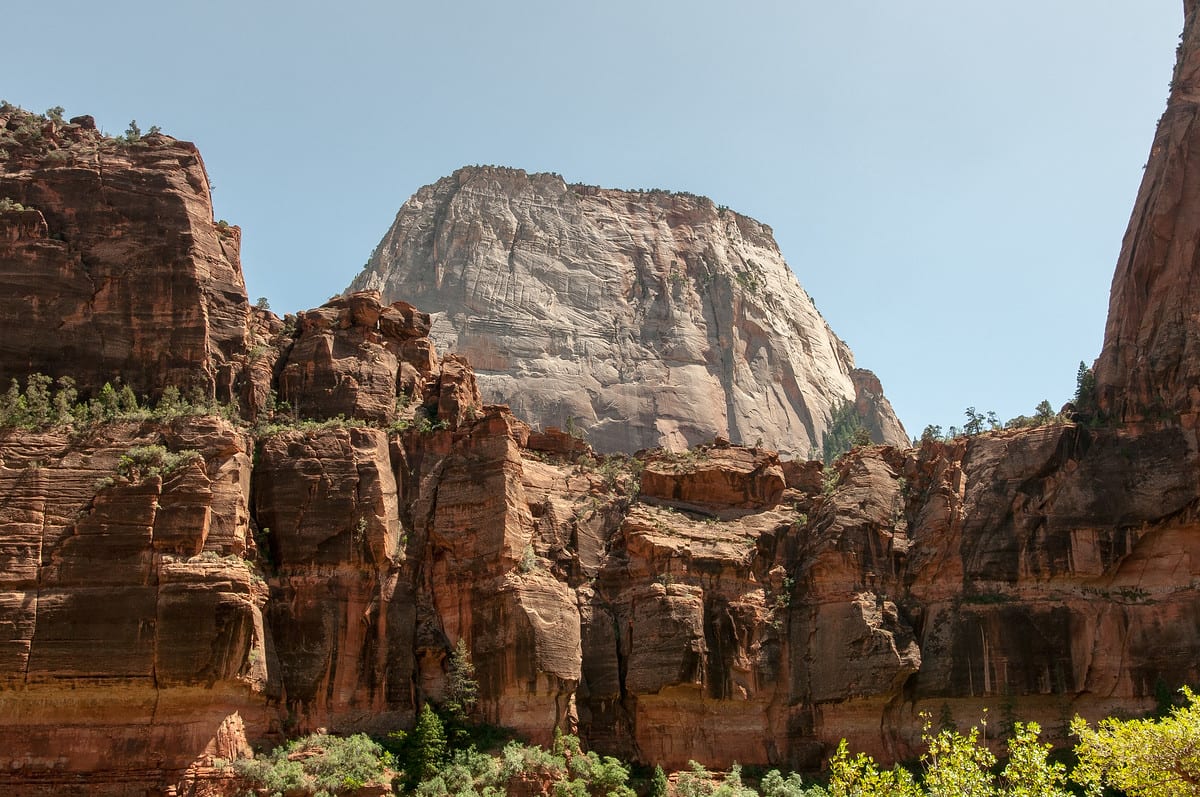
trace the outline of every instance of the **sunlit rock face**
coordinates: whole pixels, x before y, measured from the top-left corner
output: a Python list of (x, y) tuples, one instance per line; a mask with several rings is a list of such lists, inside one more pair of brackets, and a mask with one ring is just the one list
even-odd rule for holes
[(1195, 425), (1200, 406), (1200, 254), (1197, 244), (1200, 218), (1200, 167), (1194, 154), (1200, 151), (1200, 134), (1194, 124), (1200, 107), (1200, 28), (1196, 3), (1187, 0), (1185, 25), (1166, 109), (1159, 122), (1113, 280), (1103, 349), (1095, 369), (1101, 412), (1117, 419), (1159, 421), (1179, 417), (1188, 427)]
[(0, 383), (32, 372), (73, 377), (86, 392), (119, 378), (139, 395), (156, 395), (169, 383), (227, 400), (234, 395), (248, 345), (249, 308), (239, 259), (240, 229), (214, 223), (208, 177), (196, 146), (159, 134), (147, 135), (135, 145), (102, 136), (89, 116), (59, 124), (13, 108), (0, 113), (0, 203), (0, 252), (0, 321), (6, 333), (0, 339)]
[[(925, 716), (962, 727), (989, 713), (989, 733), (1014, 720), (1038, 720), (1050, 742), (1066, 743), (1068, 718), (1142, 713), (1175, 687), (1200, 681), (1200, 457), (1189, 368), (1197, 305), (1188, 286), (1192, 239), (1187, 203), (1191, 71), (1200, 56), (1192, 2), (1175, 85), (1115, 282), (1106, 347), (1097, 368), (1100, 411), (1088, 420), (901, 447), (861, 446), (831, 466), (721, 439), (689, 450), (606, 457), (562, 429), (533, 430), (506, 406), (484, 403), (480, 378), (465, 357), (439, 354), (429, 336), (440, 321), (373, 291), (352, 292), (287, 322), (251, 309), (224, 269), (203, 272), (190, 257), (172, 259), (188, 303), (223, 294), (233, 311), (181, 316), (194, 345), (129, 373), (150, 391), (197, 386), (266, 414), (273, 394), (321, 422), (252, 428), (212, 416), (140, 417), (74, 428), (0, 429), (0, 793), (18, 795), (240, 794), (245, 789), (218, 762), (314, 729), (381, 732), (410, 725), (419, 706), (446, 697), (449, 655), (461, 641), (472, 656), (480, 684), (474, 719), (508, 726), (535, 742), (575, 730), (591, 748), (647, 763), (819, 767), (840, 739), (889, 763), (915, 757)], [(74, 253), (92, 250), (117, 292), (131, 312), (91, 316), (100, 331), (174, 307), (142, 253), (161, 243), (149, 226), (114, 226), (111, 243), (87, 238), (56, 221), (104, 213), (104, 193), (79, 193), (57, 205), (42, 192), (57, 156), (21, 148), (0, 182), (23, 206), (0, 211), (0, 267), (17, 276), (0, 283), (0, 309), (25, 306), (32, 325), (60, 292)], [(447, 202), (429, 240), (469, 251), (492, 234), (471, 221), (454, 233), (454, 199), (480, 180), (573, 196), (581, 217), (623, 197), (629, 219), (657, 208), (670, 235), (724, 220), (731, 249), (766, 248), (761, 227), (692, 198), (573, 189), (550, 177), (477, 169), (425, 190), (413, 202)], [(632, 261), (649, 302), (638, 305), (662, 342), (664, 323), (707, 267), (743, 314), (775, 284), (765, 277), (754, 289), (683, 244)], [(95, 156), (157, 164), (145, 177), (144, 208), (177, 221), (179, 175), (195, 173), (191, 151), (166, 140), (137, 153)], [(97, 332), (104, 343), (78, 364), (82, 385), (149, 351)], [(26, 354), (0, 345), (0, 373), (22, 377), (46, 367), (51, 345), (39, 340)], [(179, 455), (170, 472), (135, 474), (120, 463), (137, 447)], [(869, 407), (880, 392), (870, 374), (847, 372), (844, 396)], [(532, 232), (513, 221), (513, 269), (530, 269)], [(651, 239), (630, 222), (608, 242)], [(535, 326), (526, 327), (534, 360), (545, 355)], [(81, 124), (60, 134), (100, 146)], [(749, 340), (748, 326), (732, 325), (725, 340)], [(621, 346), (650, 346), (628, 334)]]
[(352, 289), (378, 289), (386, 301), (405, 298), (433, 315), (432, 337), (441, 349), (465, 354), (474, 366), (486, 400), (510, 404), (515, 414), (537, 426), (580, 427), (599, 451), (630, 451), (659, 446), (677, 450), (719, 437), (803, 456), (820, 449), (835, 407), (854, 401), (876, 441), (902, 446), (908, 439), (873, 376), (856, 378), (850, 348), (833, 334), (782, 258), (769, 227), (698, 196), (661, 191), (633, 192), (567, 184), (556, 174), (529, 174), (512, 168), (468, 167), (419, 191), (406, 203)]

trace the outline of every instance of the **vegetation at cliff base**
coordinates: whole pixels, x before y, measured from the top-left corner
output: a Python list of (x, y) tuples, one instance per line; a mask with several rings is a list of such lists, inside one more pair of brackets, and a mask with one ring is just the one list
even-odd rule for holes
[(390, 762), (379, 745), (363, 734), (343, 738), (321, 734), (314, 734), (279, 746), (269, 754), (233, 762), (233, 770), (249, 783), (266, 790), (269, 795), (340, 795), (370, 784), (384, 784), (388, 783), (387, 766)]
[(926, 750), (912, 767), (881, 767), (868, 755), (851, 752), (845, 740), (838, 746), (819, 780), (772, 770), (750, 779), (736, 764), (727, 773), (713, 773), (695, 761), (671, 779), (660, 766), (636, 779), (622, 761), (585, 750), (576, 736), (557, 734), (551, 749), (512, 740), (503, 746), (479, 744), (477, 735), (458, 736), (446, 727), (455, 721), (424, 705), (413, 730), (392, 733), (383, 744), (361, 735), (344, 738), (315, 734), (283, 745), (270, 753), (231, 763), (232, 769), (250, 785), (269, 795), (344, 795), (365, 785), (391, 783), (396, 793), (429, 797), (499, 797), (513, 792), (572, 797), (812, 797), (1200, 797), (1200, 698), (1184, 689), (1184, 703), (1159, 717), (1146, 719), (1106, 719), (1094, 726), (1077, 717), (1070, 726), (1077, 739), (1072, 769), (1050, 757), (1051, 745), (1041, 741), (1039, 725), (1014, 721), (1000, 759), (983, 743), (983, 725), (961, 732), (951, 726), (935, 731), (928, 716), (922, 738)]

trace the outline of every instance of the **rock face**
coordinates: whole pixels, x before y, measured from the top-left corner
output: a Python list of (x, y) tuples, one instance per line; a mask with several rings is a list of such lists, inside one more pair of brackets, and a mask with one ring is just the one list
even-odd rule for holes
[(239, 261), (240, 230), (214, 224), (207, 176), (199, 153), (192, 144), (154, 133), (132, 144), (101, 136), (88, 116), (62, 124), (7, 106), (0, 108), (0, 279), (5, 287), (0, 296), (0, 322), (6, 331), (0, 343), (0, 381), (33, 373), (73, 377), (86, 394), (118, 378), (140, 395), (156, 395), (167, 383), (230, 401), (246, 350), (249, 308)]
[[(816, 769), (840, 739), (887, 762), (916, 756), (924, 711), (943, 722), (973, 723), (988, 708), (995, 733), (1014, 720), (1038, 720), (1053, 741), (1064, 741), (1069, 717), (1146, 711), (1161, 694), (1200, 679), (1200, 444), (1187, 384), (1191, 326), (1167, 333), (1152, 320), (1200, 315), (1187, 290), (1140, 289), (1187, 278), (1174, 255), (1143, 263), (1137, 251), (1185, 252), (1188, 220), (1142, 225), (1142, 203), (1115, 286), (1110, 336), (1097, 370), (1101, 406), (1095, 420), (926, 443), (919, 448), (858, 447), (831, 468), (720, 440), (684, 451), (605, 456), (558, 428), (534, 432), (504, 406), (486, 404), (467, 360), (435, 351), (431, 319), (404, 302), (384, 305), (375, 291), (355, 292), (287, 321), (252, 312), (243, 326), (251, 351), (209, 347), (192, 374), (159, 364), (136, 373), (152, 393), (206, 379), (260, 417), (253, 427), (202, 415), (159, 413), (110, 422), (0, 431), (0, 793), (11, 794), (235, 794), (239, 786), (214, 763), (313, 729), (381, 732), (410, 725), (419, 706), (446, 698), (450, 652), (463, 642), (476, 667), (480, 699), (473, 716), (546, 743), (557, 729), (576, 730), (593, 749), (674, 768), (693, 758), (718, 769), (735, 762)], [(1188, 161), (1157, 163), (1192, 142), (1169, 112), (1150, 171), (1169, 183)], [(23, 241), (48, 218), (7, 204), (4, 241)], [(156, 446), (175, 455), (166, 473), (137, 467), (135, 452)], [(878, 385), (868, 374), (848, 372), (859, 407), (879, 401)], [(1200, 58), (1191, 2), (1179, 75)], [(2, 251), (0, 267), (16, 274), (34, 262), (24, 244)], [(23, 376), (38, 365), (0, 348), (0, 371)], [(161, 298), (131, 291), (133, 316), (149, 315)], [(32, 181), (47, 168), (26, 152), (18, 170)], [(210, 328), (224, 316), (209, 313), (197, 340), (229, 340)], [(83, 196), (65, 218), (100, 213)], [(194, 295), (211, 297), (224, 283), (215, 277)], [(560, 188), (599, 202), (613, 193)], [(33, 279), (8, 283), (23, 297)]]
[[(269, 644), (262, 613), (268, 590), (243, 557), (249, 546), (250, 439), (222, 420), (200, 417), (165, 423), (123, 423), (94, 428), (84, 434), (7, 432), (0, 436), (0, 484), (6, 497), (0, 515), (0, 708), (3, 717), (0, 785), (9, 794), (50, 794), (86, 775), (91, 793), (152, 793), (181, 775), (197, 756), (239, 754), (220, 730), (229, 723), (246, 724), (255, 736), (268, 730), (272, 721), (266, 706), (266, 650)], [(113, 481), (120, 457), (138, 444), (198, 452), (195, 459), (169, 475)]]
[[(855, 401), (876, 441), (903, 446), (908, 439), (873, 376), (855, 379), (852, 353), (831, 331), (782, 258), (769, 227), (697, 196), (660, 191), (630, 192), (567, 184), (557, 175), (484, 167), (465, 169), (417, 192), (405, 205), (351, 290), (379, 289), (385, 300), (412, 300), (434, 316), (431, 336), (440, 348), (464, 354), (474, 366), (485, 399), (509, 404), (517, 415), (538, 426), (580, 426), (598, 451), (629, 451), (660, 446), (677, 451), (719, 437), (803, 456), (820, 449), (836, 406)], [(859, 387), (874, 386), (869, 398)]]
[(1101, 411), (1123, 420), (1158, 419), (1180, 416), (1193, 425), (1200, 405), (1200, 335), (1194, 311), (1200, 306), (1200, 286), (1196, 278), (1200, 264), (1196, 230), (1200, 213), (1200, 166), (1192, 156), (1200, 146), (1193, 124), (1200, 110), (1200, 26), (1196, 4), (1188, 0), (1185, 5), (1185, 25), (1166, 110), (1159, 123), (1113, 281), (1104, 345), (1095, 369)]

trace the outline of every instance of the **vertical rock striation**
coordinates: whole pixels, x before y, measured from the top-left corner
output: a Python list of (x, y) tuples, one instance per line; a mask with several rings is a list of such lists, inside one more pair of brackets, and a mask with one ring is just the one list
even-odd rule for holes
[(118, 378), (140, 395), (157, 396), (168, 383), (229, 401), (247, 346), (248, 303), (239, 260), (240, 230), (214, 223), (207, 174), (196, 146), (157, 133), (132, 143), (102, 136), (89, 116), (61, 124), (8, 106), (0, 110), (0, 279), (6, 287), (0, 295), (0, 322), (6, 331), (0, 342), (0, 382), (32, 373), (73, 377), (87, 394)]
[[(485, 399), (509, 404), (516, 414), (540, 426), (579, 426), (599, 451), (630, 451), (662, 445), (677, 450), (719, 437), (803, 456), (821, 448), (835, 408), (843, 402), (856, 402), (875, 440), (902, 446), (908, 439), (874, 379), (856, 380), (850, 348), (834, 335), (784, 261), (767, 226), (694, 195), (660, 191), (630, 192), (567, 184), (558, 176), (504, 168), (469, 167), (418, 191), (403, 208), (352, 289), (377, 289), (387, 299), (413, 301), (434, 315), (431, 336), (441, 348), (464, 354), (474, 365)], [(875, 386), (869, 399), (858, 388), (860, 383)]]
[(1197, 246), (1200, 215), (1200, 129), (1196, 125), (1200, 104), (1200, 14), (1195, 3), (1189, 0), (1185, 4), (1185, 23), (1166, 109), (1159, 122), (1113, 280), (1103, 348), (1095, 368), (1100, 410), (1116, 419), (1135, 420), (1182, 416), (1188, 425), (1194, 425), (1200, 404), (1200, 250)]

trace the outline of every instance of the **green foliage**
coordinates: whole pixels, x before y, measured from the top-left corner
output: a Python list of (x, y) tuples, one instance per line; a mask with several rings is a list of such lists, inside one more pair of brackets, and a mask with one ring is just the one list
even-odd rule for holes
[(828, 797), (828, 792), (819, 786), (804, 786), (801, 777), (793, 772), (785, 778), (778, 770), (771, 770), (761, 780), (759, 790), (760, 797)]
[(1075, 749), (1079, 762), (1072, 774), (1072, 779), (1085, 786), (1088, 795), (1099, 797), (1106, 786), (1120, 790), (1130, 797), (1183, 797), (1200, 794), (1200, 697), (1185, 688), (1182, 692), (1187, 703), (1183, 706), (1174, 708), (1168, 716), (1156, 719), (1123, 720), (1112, 718), (1104, 719), (1094, 728), (1077, 716), (1071, 724), (1071, 732), (1080, 739)]
[(822, 438), (823, 462), (830, 463), (857, 445), (869, 444), (870, 440), (869, 434), (865, 428), (854, 404), (848, 400), (833, 408), (829, 429)]
[(521, 558), (518, 563), (518, 571), (525, 574), (532, 572), (538, 565), (538, 559), (535, 550), (531, 544), (527, 544), (523, 550)]
[(64, 122), (64, 117), (65, 109), (61, 106), (54, 106), (46, 110), (45, 115), (48, 119), (60, 124)]
[(233, 763), (236, 773), (274, 797), (301, 795), (341, 794), (358, 789), (365, 785), (386, 783), (383, 749), (363, 733), (344, 738), (320, 734), (316, 734), (279, 746), (269, 754)]
[(831, 495), (836, 489), (840, 482), (840, 474), (837, 469), (828, 464), (823, 470), (822, 475), (822, 493), (825, 495)]
[(711, 775), (702, 764), (692, 760), (688, 762), (688, 769), (678, 775), (675, 786), (675, 794), (679, 797), (710, 797), (714, 794), (716, 787)]
[(464, 639), (460, 638), (449, 657), (446, 696), (444, 707), (450, 714), (461, 721), (465, 721), (477, 703), (479, 686), (469, 650)]
[(928, 737), (928, 726), (924, 738), (928, 745), (927, 751), (921, 760), (926, 766), (924, 781), (925, 793), (932, 797), (999, 797), (990, 770), (996, 762), (995, 756), (986, 748), (979, 744), (979, 729), (973, 726), (965, 736), (955, 730), (943, 729), (933, 737)]
[[(1049, 761), (1050, 744), (1041, 743), (1039, 725), (1014, 721), (1003, 768), (982, 741), (980, 726), (961, 734), (947, 717), (935, 735), (928, 715), (922, 739), (927, 748), (915, 773), (900, 767), (881, 769), (867, 754), (852, 755), (843, 740), (829, 763), (828, 787), (806, 786), (798, 775), (769, 771), (761, 780), (757, 791), (744, 784), (737, 764), (721, 778), (694, 761), (676, 777), (676, 797), (1012, 797), (1070, 797), (1066, 766)], [(392, 734), (389, 746), (398, 753), (407, 793), (430, 797), (496, 797), (543, 783), (555, 797), (634, 797), (627, 767), (613, 758), (583, 751), (578, 737), (557, 733), (551, 750), (510, 741), (497, 756), (481, 753), (472, 745), (451, 751), (440, 717), (426, 705), (411, 732)], [(1077, 717), (1071, 727), (1080, 740), (1076, 750), (1078, 764), (1072, 775), (1089, 797), (1121, 793), (1127, 797), (1183, 797), (1200, 794), (1200, 698), (1184, 689), (1185, 706), (1175, 707), (1167, 717), (1139, 720), (1104, 719), (1095, 729)], [(309, 736), (251, 761), (235, 762), (236, 771), (267, 794), (311, 795), (344, 793), (362, 785), (381, 782), (395, 760), (365, 737)], [(657, 766), (646, 792), (651, 797), (665, 797), (669, 791), (667, 774)]]
[(155, 444), (147, 446), (134, 446), (118, 459), (117, 470), (119, 475), (135, 483), (147, 478), (157, 475), (165, 478), (175, 471), (195, 461), (203, 459), (198, 451), (187, 449), (176, 452), (168, 451), (164, 446)]
[(1064, 764), (1049, 762), (1048, 755), (1052, 745), (1039, 742), (1040, 728), (1037, 723), (1024, 723), (1016, 722), (1013, 727), (1013, 734), (1008, 743), (1009, 758), (1001, 776), (1006, 785), (1005, 797), (1069, 797), (1070, 793), (1065, 789), (1066, 773)]
[(447, 742), (443, 723), (428, 703), (420, 711), (416, 725), (410, 735), (411, 741), (410, 754), (405, 762), (406, 771), (414, 782), (431, 778), (437, 773), (447, 755)]
[(665, 773), (661, 766), (656, 765), (648, 793), (648, 797), (668, 797), (669, 786), (669, 782)]
[(888, 770), (880, 770), (871, 757), (864, 754), (851, 755), (846, 741), (843, 739), (829, 764), (829, 782), (827, 790), (830, 797), (923, 797), (922, 792), (909, 771), (898, 767)]
[(257, 309), (266, 311), (270, 309), (270, 305), (269, 301), (267, 297), (263, 296), (264, 297), (260, 297), (255, 301), (254, 306)]
[(1076, 381), (1076, 389), (1073, 401), (1076, 413), (1089, 416), (1095, 413), (1097, 409), (1096, 381), (1093, 371), (1085, 362), (1081, 361), (1077, 370)]
[(27, 378), (24, 391), (16, 380), (12, 380), (8, 388), (0, 397), (0, 427), (39, 429), (70, 426), (77, 429), (94, 424), (122, 420), (166, 420), (185, 415), (216, 415), (235, 422), (238, 418), (236, 408), (215, 401), (195, 391), (190, 398), (184, 399), (177, 388), (169, 385), (153, 410), (145, 400), (140, 400), (128, 385), (105, 383), (89, 401), (81, 401), (75, 381), (66, 375), (52, 383), (51, 378), (36, 372)]
[(985, 414), (976, 411), (975, 407), (967, 407), (964, 413), (967, 420), (963, 427), (963, 433), (969, 436), (977, 435), (986, 430), (995, 430), (1000, 429), (1001, 425), (994, 411), (989, 411)]

